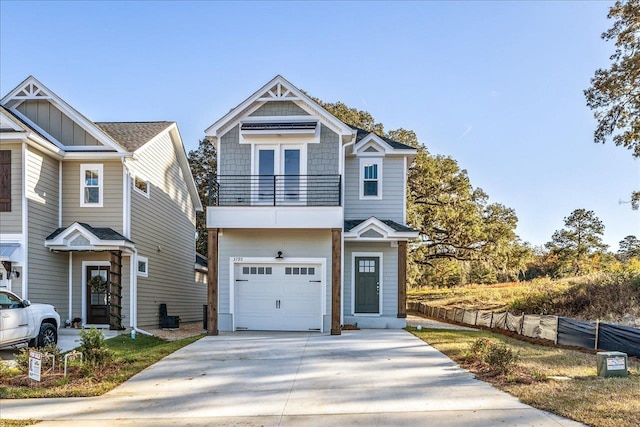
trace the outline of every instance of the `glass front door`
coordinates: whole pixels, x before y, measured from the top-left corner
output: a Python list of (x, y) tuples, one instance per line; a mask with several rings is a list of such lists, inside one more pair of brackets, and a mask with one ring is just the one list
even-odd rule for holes
[(105, 266), (88, 266), (86, 271), (87, 301), (87, 319), (86, 323), (91, 324), (109, 324), (109, 267)]
[(275, 204), (285, 201), (297, 201), (302, 200), (301, 181), (301, 175), (303, 166), (301, 161), (302, 157), (300, 148), (292, 148), (289, 146), (272, 147), (257, 148), (257, 171), (258, 177), (257, 200), (262, 203), (271, 203)]

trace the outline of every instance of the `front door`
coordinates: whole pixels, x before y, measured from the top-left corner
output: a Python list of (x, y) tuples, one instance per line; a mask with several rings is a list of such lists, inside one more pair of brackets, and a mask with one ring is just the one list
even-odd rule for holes
[(379, 294), (380, 290), (379, 273), (379, 257), (355, 257), (355, 313), (370, 314), (378, 314), (380, 311), (380, 304)]
[(86, 323), (91, 324), (109, 324), (109, 267), (105, 266), (88, 266), (86, 271), (87, 301), (87, 319)]

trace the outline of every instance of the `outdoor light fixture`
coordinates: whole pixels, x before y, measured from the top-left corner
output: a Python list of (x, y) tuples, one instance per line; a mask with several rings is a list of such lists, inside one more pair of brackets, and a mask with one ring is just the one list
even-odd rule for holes
[(283, 259), (282, 251), (278, 251), (277, 254), (276, 259)]

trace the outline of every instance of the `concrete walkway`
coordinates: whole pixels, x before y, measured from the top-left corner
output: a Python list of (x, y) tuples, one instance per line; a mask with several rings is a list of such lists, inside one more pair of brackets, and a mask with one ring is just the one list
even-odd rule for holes
[(135, 426), (183, 425), (310, 426), (360, 425), (365, 426), (496, 426), (574, 426), (578, 424), (529, 407), (511, 396), (475, 379), (445, 356), (404, 330), (360, 330), (345, 332), (340, 336), (305, 333), (264, 333), (248, 332), (226, 333), (216, 337), (206, 337), (170, 355), (104, 396), (91, 398), (0, 400), (0, 418), (50, 420), (37, 425), (86, 426), (91, 419), (91, 427), (112, 425)]

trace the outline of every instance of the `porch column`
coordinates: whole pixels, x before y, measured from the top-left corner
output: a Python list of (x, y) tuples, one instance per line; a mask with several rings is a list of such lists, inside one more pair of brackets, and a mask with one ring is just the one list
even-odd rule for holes
[(218, 326), (218, 247), (218, 228), (210, 228), (207, 230), (208, 242), (208, 268), (207, 279), (208, 283), (207, 302), (207, 335), (219, 335)]
[(398, 301), (397, 318), (407, 318), (406, 309), (406, 280), (407, 258), (407, 241), (398, 241)]
[(342, 248), (341, 240), (342, 236), (342, 229), (336, 228), (331, 229), (332, 235), (332, 292), (331, 315), (331, 335), (341, 335), (341, 326), (340, 322), (341, 316), (341, 289), (342, 277), (341, 270)]

